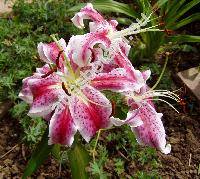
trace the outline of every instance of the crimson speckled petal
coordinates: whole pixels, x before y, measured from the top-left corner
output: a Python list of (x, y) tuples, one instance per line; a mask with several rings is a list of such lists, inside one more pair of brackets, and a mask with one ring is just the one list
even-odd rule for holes
[(30, 79), (28, 83), (32, 93), (33, 97), (33, 102), (31, 105), (31, 107), (29, 113), (30, 116), (40, 116), (42, 117), (47, 115), (53, 111), (52, 107), (57, 101), (59, 97), (60, 94), (61, 96), (64, 92), (61, 87), (61, 85), (59, 77), (55, 75), (51, 75), (46, 78), (36, 79)]
[(60, 104), (56, 109), (50, 121), (49, 128), (49, 139), (48, 143), (51, 145), (52, 144), (59, 144), (67, 146), (71, 146), (74, 140), (74, 136), (77, 130), (74, 123), (69, 110), (68, 106), (63, 104)]
[(83, 67), (88, 65), (88, 64), (92, 59), (92, 50), (94, 45), (97, 44), (101, 44), (105, 47), (103, 48), (108, 48), (111, 42), (110, 42), (109, 38), (106, 37), (107, 32), (105, 31), (100, 33), (93, 32), (95, 33), (90, 33), (83, 35), (72, 36), (69, 41), (67, 48), (67, 53), (71, 55), (70, 56), (74, 63), (76, 63), (79, 67)]
[(112, 108), (111, 104), (107, 98), (101, 93), (95, 89), (89, 86), (83, 89), (83, 92), (89, 101), (84, 101), (80, 98), (77, 97), (79, 96), (75, 96), (70, 104), (70, 110), (74, 121), (79, 131), (84, 139), (88, 142), (96, 133), (99, 129), (104, 128), (110, 127), (110, 122), (109, 118), (111, 114), (112, 110)]
[(118, 92), (132, 91), (136, 91), (140, 89), (144, 84), (144, 81), (136, 81), (138, 80), (136, 77), (136, 79), (126, 73), (128, 72), (123, 68), (117, 68), (108, 73), (101, 73), (95, 76), (91, 83), (92, 86), (99, 90), (110, 90)]

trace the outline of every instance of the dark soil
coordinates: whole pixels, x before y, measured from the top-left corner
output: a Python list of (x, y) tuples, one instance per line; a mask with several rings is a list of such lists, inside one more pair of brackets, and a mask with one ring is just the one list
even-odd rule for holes
[[(23, 144), (20, 140), (20, 136), (17, 136), (21, 133), (20, 128), (20, 127), (17, 120), (12, 119), (11, 120), (9, 116), (6, 116), (2, 119), (0, 119), (0, 179), (14, 179), (12, 178), (16, 179), (21, 178), (22, 175), (29, 158), (31, 154), (30, 149)], [(66, 178), (66, 176), (70, 176), (70, 174), (68, 169), (61, 169), (60, 176), (59, 175), (59, 163), (52, 158), (54, 157), (49, 157), (47, 161), (36, 171), (32, 178), (44, 179), (45, 178), (50, 178), (54, 179), (59, 178)], [(8, 154), (3, 157), (2, 156), (8, 152), (10, 150), (9, 154)]]
[[(158, 155), (162, 165), (159, 170), (161, 175), (165, 178), (177, 178), (181, 179), (186, 178), (200, 178), (200, 173), (198, 176), (198, 172), (200, 163), (200, 122), (199, 113), (193, 116), (186, 114), (178, 114), (168, 107), (160, 107), (160, 110), (163, 112), (164, 116), (163, 118), (166, 131), (168, 137), (167, 140), (172, 146), (172, 151), (169, 155), (165, 155), (160, 153)], [(198, 110), (200, 109), (195, 109)]]

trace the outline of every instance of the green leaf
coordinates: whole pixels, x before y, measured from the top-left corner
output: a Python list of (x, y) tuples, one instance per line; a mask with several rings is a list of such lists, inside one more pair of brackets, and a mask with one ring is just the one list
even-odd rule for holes
[(85, 150), (84, 146), (80, 144), (75, 141), (72, 147), (68, 153), (68, 156), (71, 170), (72, 176), (73, 179), (88, 179), (89, 177), (88, 173), (86, 171), (86, 167), (89, 166), (89, 153)]
[(178, 1), (169, 1), (168, 5), (168, 9), (169, 9), (166, 16), (165, 20), (168, 24), (169, 21), (173, 21), (173, 22), (177, 20), (173, 17), (176, 15), (176, 14), (178, 10), (183, 4), (185, 1), (186, 0), (179, 0), (181, 1), (176, 2)]
[(174, 36), (170, 36), (166, 38), (166, 42), (175, 42), (179, 43), (192, 42), (200, 42), (200, 36), (185, 35), (178, 35)]
[(155, 3), (154, 7), (160, 7), (164, 5), (169, 1), (167, 0), (159, 0)]
[(43, 162), (47, 159), (49, 154), (51, 151), (52, 146), (49, 146), (48, 143), (48, 127), (43, 135), (42, 139), (38, 144), (29, 161), (25, 169), (24, 173), (22, 177), (22, 179), (26, 179), (27, 177), (32, 175)]
[(179, 28), (190, 23), (194, 21), (200, 20), (200, 13), (195, 13), (190, 16), (172, 25), (170, 29), (173, 29), (174, 30)]
[(178, 12), (177, 14), (176, 12), (176, 16), (175, 19), (177, 19), (183, 15), (193, 7), (199, 3), (200, 3), (200, 0), (194, 0), (190, 2), (183, 6)]
[(119, 17), (115, 19), (117, 20), (119, 24), (128, 25), (132, 24), (133, 22), (128, 18), (123, 18)]
[[(135, 18), (139, 16), (139, 14), (127, 4), (123, 3), (121, 3), (111, 0), (106, 0), (102, 1), (97, 1), (92, 3), (95, 9), (96, 9), (102, 12), (112, 12), (121, 13), (131, 17)], [(79, 9), (85, 6), (86, 4), (84, 3), (82, 3), (78, 5), (71, 8), (66, 11), (69, 12), (73, 12), (81, 10)]]
[(60, 146), (61, 148), (60, 144), (57, 144), (53, 145), (53, 146), (51, 150), (52, 155), (58, 160), (60, 160), (61, 156), (60, 155)]

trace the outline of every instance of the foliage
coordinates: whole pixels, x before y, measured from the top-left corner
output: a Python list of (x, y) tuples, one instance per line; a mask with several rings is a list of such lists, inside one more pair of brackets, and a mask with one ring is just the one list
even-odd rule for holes
[[(93, 178), (100, 178), (102, 179), (111, 177), (128, 178), (126, 177), (141, 178), (147, 176), (150, 178), (158, 178), (158, 173), (157, 169), (159, 165), (156, 155), (155, 149), (148, 147), (140, 147), (137, 142), (132, 132), (128, 126), (124, 126), (121, 128), (116, 128), (112, 129), (102, 132), (101, 139), (98, 143), (96, 150), (96, 160), (90, 163), (89, 171)], [(95, 140), (94, 138), (87, 146), (88, 150), (89, 150), (94, 146)]]
[(72, 178), (75, 179), (79, 178), (83, 179), (87, 179), (88, 177), (88, 172), (86, 171), (86, 167), (88, 166), (90, 158), (88, 153), (85, 149), (84, 146), (77, 142), (79, 141), (75, 138), (75, 143), (74, 141), (73, 145), (69, 151), (68, 156), (69, 161), (72, 174)]
[(21, 125), (23, 129), (24, 135), (23, 139), (30, 145), (31, 145), (38, 142), (44, 131), (47, 126), (46, 125), (43, 119), (39, 118), (35, 118), (34, 120), (27, 116), (28, 109), (28, 105), (24, 102), (20, 102), (16, 104), (15, 104), (13, 108), (10, 110), (11, 114), (14, 118), (19, 119)]

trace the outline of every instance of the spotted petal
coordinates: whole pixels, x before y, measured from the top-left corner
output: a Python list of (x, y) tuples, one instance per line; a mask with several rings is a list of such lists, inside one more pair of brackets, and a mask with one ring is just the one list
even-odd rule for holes
[[(55, 64), (59, 65), (60, 69), (63, 65), (63, 63), (64, 59), (63, 54), (61, 54), (60, 50), (55, 42), (54, 42), (47, 44), (40, 42), (38, 45), (38, 52), (41, 59), (42, 60), (47, 63), (50, 64)], [(58, 41), (62, 48), (63, 48), (64, 52), (61, 53), (64, 53), (66, 52), (66, 44), (65, 40), (61, 38), (59, 41)], [(55, 62), (58, 61), (59, 63)], [(60, 54), (60, 58), (59, 55), (59, 53)], [(59, 60), (58, 58), (59, 57)]]
[(161, 120), (162, 114), (163, 113), (157, 113), (153, 107), (150, 104), (146, 103), (138, 109), (138, 111), (133, 112), (133, 120), (135, 120), (135, 118), (139, 119), (144, 122), (143, 123), (143, 124), (137, 127), (133, 127), (131, 128), (133, 132), (134, 132), (139, 143), (142, 144), (157, 148), (158, 149), (162, 152), (166, 154), (170, 153), (171, 149), (171, 145), (169, 144), (166, 145), (166, 136), (163, 124)]
[(41, 79), (41, 76), (47, 73), (47, 71), (48, 73), (50, 69), (48, 65), (44, 65), (42, 68), (38, 68), (36, 69), (36, 73), (33, 74), (33, 76), (28, 77), (24, 79), (23, 79), (22, 83), (23, 83), (22, 89), (19, 94), (19, 98), (20, 98), (29, 104), (31, 104), (33, 101), (33, 96), (31, 90), (29, 86), (29, 81), (33, 79)]
[(28, 83), (30, 79), (38, 78), (35, 76), (30, 76), (32, 77), (28, 77), (24, 79), (23, 78), (23, 82), (22, 80), (23, 84), (22, 89), (19, 94), (19, 98), (20, 98), (29, 104), (31, 104), (33, 101), (33, 96)]
[(71, 146), (73, 142), (74, 138), (74, 136), (77, 130), (74, 123), (69, 110), (68, 106), (63, 104), (60, 104), (56, 109), (50, 121), (49, 130), (49, 142), (48, 140), (49, 145), (54, 144), (59, 144), (69, 146)]
[(58, 101), (59, 97), (59, 96), (64, 95), (64, 91), (62, 90), (60, 80), (58, 76), (54, 75), (51, 75), (46, 78), (36, 79), (30, 79), (28, 83), (30, 88), (33, 95), (33, 102), (30, 109), (29, 114), (31, 116), (39, 116), (43, 117), (47, 115), (53, 111), (54, 110), (53, 108), (56, 102)]
[(67, 47), (67, 53), (71, 55), (70, 56), (74, 63), (76, 63), (79, 67), (83, 67), (88, 65), (88, 64), (92, 59), (93, 58), (92, 55), (93, 55), (92, 50), (94, 45), (97, 44), (102, 44), (103, 48), (108, 48), (111, 42), (110, 41), (106, 36), (107, 32), (108, 31), (104, 31), (100, 33), (89, 33), (84, 35), (80, 35), (74, 36), (71, 37)]
[[(117, 68), (108, 73), (100, 73), (91, 81), (92, 86), (99, 90), (110, 90), (119, 92), (132, 91), (136, 91), (140, 89), (142, 85), (144, 84), (139, 81), (138, 81), (130, 76), (124, 68)], [(139, 72), (140, 71), (136, 72), (139, 73)]]
[(85, 139), (88, 143), (92, 136), (94, 136), (97, 131), (102, 128), (106, 128), (110, 126), (110, 122), (109, 118), (112, 112), (111, 105), (108, 99), (101, 93), (93, 88), (89, 86), (83, 89), (83, 93), (87, 99), (84, 99), (80, 97), (75, 96), (70, 104), (70, 110), (75, 123), (79, 131), (84, 139)]

